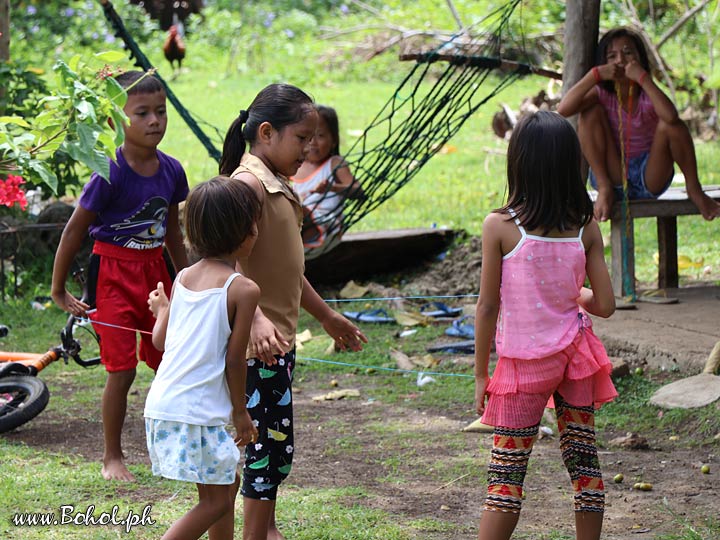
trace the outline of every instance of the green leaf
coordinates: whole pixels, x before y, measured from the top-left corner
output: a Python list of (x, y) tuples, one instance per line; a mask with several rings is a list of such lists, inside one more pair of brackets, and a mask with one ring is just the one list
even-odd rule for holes
[(27, 123), (23, 118), (16, 116), (0, 116), (0, 123), (11, 124), (17, 125), (23, 127), (30, 128), (30, 124)]
[(81, 149), (86, 153), (92, 151), (98, 138), (99, 130), (89, 125), (80, 123), (82, 124), (77, 124), (77, 133)]
[(108, 158), (114, 159), (115, 155), (116, 145), (114, 139), (111, 135), (111, 133), (105, 130), (99, 133), (97, 142), (100, 147)]
[(90, 152), (82, 155), (80, 161), (86, 165), (93, 171), (97, 173), (105, 179), (109, 181), (110, 171), (110, 165), (107, 156), (103, 153), (96, 149), (94, 149)]
[(37, 160), (33, 160), (28, 164), (29, 168), (33, 171), (39, 176), (43, 183), (47, 185), (52, 191), (55, 195), (57, 192), (57, 186), (58, 182), (57, 178), (53, 172), (49, 169), (46, 166), (43, 162)]
[(127, 121), (127, 117), (125, 115), (122, 111), (113, 110), (111, 115), (113, 120), (113, 125), (115, 132), (115, 137), (114, 141), (116, 146), (120, 146), (124, 141), (124, 133), (123, 124)]
[(95, 54), (95, 57), (104, 62), (109, 64), (118, 62), (125, 59), (125, 54), (117, 51), (106, 51), (100, 52)]
[(75, 108), (79, 114), (79, 120), (84, 120), (89, 119), (93, 121), (93, 122), (97, 122), (97, 117), (94, 108), (92, 104), (85, 100), (80, 101), (75, 103)]
[(720, 70), (711, 73), (708, 79), (705, 81), (704, 86), (713, 89), (720, 89)]
[(81, 59), (80, 55), (74, 55), (68, 62), (68, 67), (74, 72), (78, 71), (78, 68), (80, 63), (80, 59)]
[(110, 77), (105, 79), (105, 91), (110, 101), (117, 107), (121, 109), (124, 107), (127, 101), (127, 94), (124, 88), (113, 78)]

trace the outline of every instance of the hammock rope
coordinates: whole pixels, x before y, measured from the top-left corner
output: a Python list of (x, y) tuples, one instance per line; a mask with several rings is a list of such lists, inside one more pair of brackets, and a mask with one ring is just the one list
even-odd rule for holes
[[(113, 4), (108, 0), (100, 0), (106, 18), (115, 32), (115, 36), (123, 41), (130, 54), (130, 59), (135, 59), (135, 65), (146, 71), (155, 69), (127, 30), (121, 18), (115, 10)], [(219, 162), (222, 153), (215, 146), (199, 125), (191, 113), (185, 108), (164, 79), (155, 70), (154, 75), (164, 86), (168, 100), (172, 103), (178, 113), (208, 152), (211, 157)], [(209, 126), (208, 122), (203, 122)]]
[[(519, 78), (532, 73), (550, 74), (530, 65), (502, 60), (503, 44), (508, 39), (510, 17), (522, 0), (508, 0), (473, 26), (486, 29), (476, 33), (471, 41), (464, 32), (457, 34), (431, 52), (416, 55), (414, 65), (378, 113), (344, 155), (345, 162), (365, 194), (359, 198), (345, 198), (349, 191), (338, 193), (334, 209), (323, 203), (322, 212), (317, 211), (330, 189), (306, 209), (313, 215), (314, 226), (322, 227), (325, 237), (335, 239), (308, 251), (305, 258), (312, 259), (333, 248), (344, 232), (391, 197), (414, 177), (431, 157), (440, 152), (466, 121), (482, 106)], [(101, 0), (106, 17), (115, 30), (115, 35), (123, 41), (139, 67), (148, 70), (152, 65), (129, 34), (122, 21), (108, 0)], [(162, 79), (170, 101), (213, 158), (220, 160), (220, 153), (187, 110)]]

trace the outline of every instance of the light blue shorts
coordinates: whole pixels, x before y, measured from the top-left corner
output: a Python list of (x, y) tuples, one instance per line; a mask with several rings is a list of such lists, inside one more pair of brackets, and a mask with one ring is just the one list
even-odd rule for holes
[[(628, 168), (627, 172), (628, 180), (628, 197), (630, 200), (641, 199), (656, 199), (670, 187), (674, 174), (674, 170), (670, 175), (665, 185), (659, 194), (654, 194), (647, 189), (645, 181), (645, 172), (649, 156), (649, 151), (628, 160)], [(614, 194), (616, 200), (622, 200), (623, 196), (623, 190), (622, 186), (614, 186)], [(597, 181), (591, 169), (588, 176), (593, 189), (597, 189)]]
[(223, 485), (232, 484), (236, 478), (236, 471), (240, 458), (240, 452), (232, 438), (223, 426), (202, 426), (170, 421), (145, 418), (147, 445), (152, 465), (152, 474), (175, 480), (179, 480), (208, 485)]

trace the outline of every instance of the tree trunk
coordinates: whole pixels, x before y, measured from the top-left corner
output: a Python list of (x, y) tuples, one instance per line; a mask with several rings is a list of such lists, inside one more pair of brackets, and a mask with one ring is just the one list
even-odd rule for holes
[(0, 62), (5, 62), (9, 60), (10, 56), (10, 34), (9, 30), (10, 22), (10, 5), (9, 0), (0, 0)]
[(566, 16), (564, 42), (563, 94), (583, 77), (592, 66), (594, 62), (594, 54), (598, 39), (599, 29), (600, 0), (567, 0), (566, 5)]

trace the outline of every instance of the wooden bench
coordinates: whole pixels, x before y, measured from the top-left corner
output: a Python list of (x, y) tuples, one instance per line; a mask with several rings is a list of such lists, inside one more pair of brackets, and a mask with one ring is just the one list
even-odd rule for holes
[[(677, 288), (679, 283), (677, 244), (677, 216), (686, 215), (699, 215), (699, 211), (688, 198), (685, 188), (670, 188), (657, 199), (641, 200), (634, 200), (629, 203), (631, 219), (628, 224), (624, 224), (621, 202), (616, 202), (613, 207), (611, 217), (611, 278), (615, 295), (619, 297), (635, 296), (635, 269), (633, 220), (637, 218), (655, 217), (657, 221), (657, 231), (659, 262), (658, 273), (658, 289)], [(712, 198), (720, 201), (720, 186), (705, 186), (704, 191)], [(623, 238), (627, 233), (627, 249), (623, 251)], [(595, 198), (594, 192), (590, 197)]]

